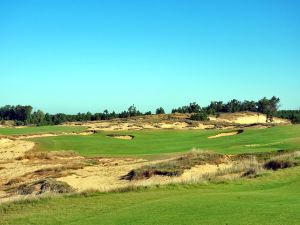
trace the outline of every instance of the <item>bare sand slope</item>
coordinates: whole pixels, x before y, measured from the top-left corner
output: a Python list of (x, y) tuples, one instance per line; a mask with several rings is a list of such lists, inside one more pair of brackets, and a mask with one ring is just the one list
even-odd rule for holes
[(32, 142), (25, 141), (19, 140), (13, 140), (5, 138), (4, 139), (0, 139), (0, 162), (3, 161), (11, 160), (21, 156), (25, 154), (24, 153), (30, 150), (34, 147), (34, 143)]
[(92, 131), (117, 131), (138, 130), (151, 129), (155, 130), (160, 129), (174, 129), (178, 130), (183, 129), (200, 129), (198, 130), (206, 129), (210, 129), (215, 128), (215, 125), (211, 124), (206, 124), (198, 122), (194, 122), (194, 124), (192, 125), (186, 122), (168, 121), (153, 122), (153, 123), (149, 122), (145, 122), (133, 120), (131, 121), (113, 120), (111, 121), (96, 121), (92, 122), (72, 123), (67, 123), (64, 125), (75, 126), (86, 126)]
[[(271, 123), (267, 121), (267, 118), (265, 114), (250, 112), (239, 112), (237, 113), (221, 113), (219, 117), (213, 116), (209, 117), (211, 121), (231, 123), (240, 124), (246, 124), (244, 125), (251, 124), (258, 124), (256, 123), (262, 124)], [(274, 117), (273, 120), (272, 124), (288, 124), (291, 122), (289, 120)]]
[(105, 192), (111, 190), (120, 188), (128, 186), (129, 181), (125, 180), (121, 180), (120, 177), (127, 173), (131, 170), (139, 167), (145, 164), (146, 162), (145, 160), (137, 159), (102, 159), (100, 164), (98, 165), (86, 167), (79, 170), (73, 171), (71, 175), (64, 177), (59, 178), (56, 180), (65, 182), (72, 186), (72, 187), (78, 191), (96, 190)]
[(201, 177), (218, 172), (219, 170), (223, 170), (231, 167), (232, 166), (229, 162), (228, 164), (225, 163), (217, 165), (209, 164), (196, 166), (190, 169), (185, 171), (182, 175), (178, 177), (160, 176), (153, 176), (149, 179), (128, 181), (129, 180), (119, 179), (133, 169), (138, 168), (148, 163), (144, 161), (140, 160), (131, 160), (126, 161), (120, 160), (118, 165), (96, 166), (86, 167), (80, 170), (74, 171), (73, 175), (58, 178), (57, 180), (65, 182), (71, 186), (76, 190), (80, 192), (84, 191), (95, 190), (105, 192), (117, 190), (131, 186), (143, 186), (160, 185), (174, 183), (187, 183), (195, 181), (195, 182), (202, 178)]

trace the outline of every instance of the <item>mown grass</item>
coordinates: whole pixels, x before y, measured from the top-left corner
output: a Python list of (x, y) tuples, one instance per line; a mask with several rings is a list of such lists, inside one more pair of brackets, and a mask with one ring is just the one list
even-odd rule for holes
[[(238, 135), (222, 137), (213, 139), (208, 139), (209, 136), (224, 132), (219, 130), (152, 130), (130, 131), (108, 132), (100, 132), (96, 134), (88, 136), (64, 136), (41, 138), (35, 138), (34, 141), (38, 143), (36, 150), (47, 151), (72, 150), (78, 152), (82, 155), (87, 156), (96, 156), (100, 155), (109, 156), (135, 156), (159, 154), (166, 154), (184, 152), (193, 148), (204, 150), (210, 150), (221, 153), (230, 154), (253, 152), (275, 151), (280, 149), (287, 150), (292, 150), (299, 149), (300, 143), (300, 125), (291, 125), (289, 126), (280, 126), (264, 129), (247, 129), (242, 133)], [(113, 133), (133, 135), (135, 139), (129, 140), (120, 140), (106, 136)]]
[(38, 127), (34, 127), (14, 128), (0, 128), (0, 135), (27, 135), (34, 134), (53, 133), (73, 132), (82, 132), (87, 129), (85, 128), (87, 127), (82, 127), (76, 126), (78, 127), (72, 126), (40, 126)]
[(233, 225), (254, 224), (268, 224), (277, 225), (298, 224), (300, 220), (300, 188), (300, 166), (274, 172), (269, 172), (263, 176), (253, 179), (244, 179), (226, 184), (190, 185), (171, 185), (159, 188), (139, 189), (135, 191), (119, 193), (97, 193), (85, 195), (58, 197), (4, 204), (0, 206), (0, 224), (7, 224), (85, 224), (123, 224), (173, 224), (228, 224)]

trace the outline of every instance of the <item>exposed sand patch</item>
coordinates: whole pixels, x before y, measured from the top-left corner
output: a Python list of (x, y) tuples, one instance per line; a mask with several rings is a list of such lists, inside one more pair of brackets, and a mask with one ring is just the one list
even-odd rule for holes
[(133, 161), (125, 163), (121, 160), (119, 165), (114, 164), (107, 166), (96, 166), (86, 167), (83, 169), (75, 171), (71, 176), (61, 177), (56, 180), (60, 181), (65, 182), (73, 188), (78, 191), (96, 190), (104, 192), (111, 191), (117, 189), (124, 188), (130, 186), (143, 186), (160, 185), (174, 183), (187, 183), (193, 181), (198, 181), (202, 177), (209, 174), (213, 174), (221, 170), (229, 168), (233, 165), (229, 164), (225, 164), (213, 165), (209, 164), (196, 166), (190, 169), (185, 171), (182, 175), (178, 177), (160, 176), (154, 176), (148, 179), (138, 180), (129, 181), (129, 180), (120, 179), (126, 172), (144, 165), (148, 163), (143, 161)]
[(118, 139), (127, 140), (131, 140), (135, 137), (132, 135), (121, 135), (109, 134), (111, 135), (107, 135), (107, 137)]
[(146, 120), (136, 118), (136, 119), (121, 120), (101, 121), (88, 122), (76, 123), (67, 123), (64, 125), (79, 126), (84, 126), (88, 127), (88, 130), (98, 131), (121, 131), (136, 130), (151, 129), (155, 130), (160, 129), (174, 129), (179, 130), (183, 129), (187, 130), (192, 129), (211, 129), (216, 126), (212, 124), (205, 124), (194, 121), (192, 125), (186, 122), (173, 120), (169, 120), (151, 121), (150, 119)]
[(0, 139), (0, 162), (3, 161), (11, 160), (24, 155), (24, 153), (30, 150), (34, 147), (35, 144), (32, 142), (25, 141), (19, 140), (12, 140), (5, 138), (4, 139)]
[[(211, 116), (209, 117), (211, 121), (222, 122), (239, 124), (243, 124), (247, 125), (252, 124), (261, 124), (270, 123), (267, 119), (266, 115), (260, 113), (250, 112), (239, 112), (237, 113), (221, 113), (219, 117)], [(274, 116), (272, 124), (288, 124), (291, 122), (287, 120), (275, 117)]]
[(218, 134), (213, 136), (209, 136), (208, 138), (210, 139), (222, 137), (227, 136), (231, 136), (239, 134), (243, 132), (243, 130), (238, 130), (240, 131), (227, 132)]
[(197, 165), (197, 166), (191, 168), (190, 170), (186, 170), (181, 176), (182, 179), (185, 180), (189, 180), (192, 178), (198, 178), (199, 176), (203, 176), (203, 175), (215, 173), (219, 170), (223, 170), (224, 169), (229, 168), (233, 165), (224, 163), (222, 164), (214, 165), (216, 164)]
[(202, 181), (204, 176), (206, 176), (214, 174), (221, 170), (224, 170), (228, 168), (232, 167), (232, 164), (228, 164), (222, 163), (224, 164), (214, 165), (212, 164), (198, 165), (189, 169), (184, 171), (184, 172), (181, 176), (177, 177), (159, 176), (154, 176), (146, 180), (140, 180), (132, 182), (131, 182), (133, 185), (140, 186), (158, 185), (162, 185), (174, 183), (190, 183)]
[(212, 125), (199, 123), (196, 127), (192, 127), (192, 129), (201, 129), (199, 130), (206, 129), (211, 129), (215, 128), (215, 125)]
[(65, 182), (78, 191), (84, 191), (94, 189), (92, 190), (107, 191), (112, 190), (118, 188), (126, 187), (129, 183), (129, 181), (119, 179), (125, 173), (129, 171), (134, 168), (137, 168), (145, 164), (147, 162), (145, 160), (137, 159), (101, 159), (101, 164), (99, 165), (86, 167), (82, 169), (74, 171), (72, 175), (56, 179), (59, 181)]

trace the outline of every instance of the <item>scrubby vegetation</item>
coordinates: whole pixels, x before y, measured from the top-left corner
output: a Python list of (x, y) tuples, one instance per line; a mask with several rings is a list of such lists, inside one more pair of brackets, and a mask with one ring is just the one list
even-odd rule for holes
[(192, 120), (201, 121), (208, 121), (209, 119), (208, 114), (203, 111), (202, 112), (198, 112), (192, 115), (191, 115), (190, 119)]
[(29, 184), (20, 185), (16, 190), (18, 194), (23, 195), (27, 195), (34, 194), (39, 195), (47, 192), (63, 194), (61, 193), (69, 193), (74, 191), (71, 187), (71, 186), (63, 182), (57, 181), (53, 179), (45, 179), (41, 180), (35, 181)]
[[(227, 170), (221, 170), (214, 174), (205, 176), (204, 179), (212, 182), (202, 183), (161, 185), (146, 187), (127, 186), (127, 188), (119, 189), (111, 193), (99, 193), (95, 191), (88, 191), (78, 194), (55, 196), (23, 200), (1, 204), (0, 208), (1, 224), (70, 224), (74, 223), (79, 224), (187, 224), (238, 224), (259, 224), (298, 224), (300, 217), (298, 212), (300, 208), (299, 191), (299, 178), (300, 166), (276, 171), (271, 170), (259, 171), (256, 166), (261, 163), (264, 158), (275, 158), (279, 157), (283, 160), (287, 160), (289, 152), (276, 152), (255, 154), (256, 160), (250, 160), (249, 155), (239, 155), (239, 159), (244, 159), (243, 163), (237, 164)], [(73, 191), (67, 184), (49, 179), (36, 181), (24, 186), (20, 186), (19, 191), (24, 194), (45, 192), (68, 193)], [(223, 177), (227, 174), (239, 173), (241, 178), (223, 182), (216, 177)], [(182, 160), (188, 164), (192, 160)], [(167, 213), (162, 213), (165, 208)], [(190, 211), (194, 212), (192, 217)]]
[(298, 224), (300, 219), (299, 210), (300, 210), (299, 185), (300, 180), (299, 176), (300, 166), (290, 169), (284, 170), (254, 179), (244, 179), (240, 181), (231, 183), (199, 185), (173, 185), (157, 188), (142, 188), (135, 191), (116, 193), (86, 193), (70, 196), (32, 200), (27, 200), (0, 205), (0, 216), (3, 224), (75, 224), (144, 224), (213, 224), (251, 224), (255, 225), (268, 224), (276, 225), (287, 224)]
[(279, 117), (283, 118), (288, 119), (293, 123), (300, 123), (300, 110), (279, 110), (276, 114), (277, 117)]
[(179, 176), (185, 171), (183, 170), (189, 169), (196, 165), (202, 165), (208, 163), (215, 164), (219, 164), (224, 162), (224, 156), (221, 154), (211, 152), (193, 151), (189, 153), (181, 155), (181, 156), (171, 160), (164, 162), (151, 165), (147, 165), (135, 170), (130, 171), (127, 175), (120, 178), (122, 179), (131, 180), (135, 180), (149, 178), (155, 175), (166, 176)]
[(183, 154), (173, 159), (154, 164), (146, 165), (140, 168), (132, 170), (127, 174), (121, 177), (121, 179), (132, 180), (137, 180), (148, 179), (154, 176), (168, 176), (170, 177), (183, 175), (184, 171), (190, 169), (195, 166), (204, 165), (215, 165), (219, 167), (220, 164), (225, 164), (229, 166), (224, 169), (218, 169), (215, 173), (205, 174), (202, 178), (206, 177), (208, 181), (215, 181), (219, 177), (235, 174), (241, 177), (253, 178), (258, 176), (258, 174), (262, 172), (262, 169), (271, 170), (285, 169), (291, 167), (297, 166), (299, 163), (299, 151), (291, 152), (285, 151), (263, 152), (259, 153), (239, 154), (233, 156), (211, 152), (205, 152), (197, 150), (194, 150), (186, 154)]

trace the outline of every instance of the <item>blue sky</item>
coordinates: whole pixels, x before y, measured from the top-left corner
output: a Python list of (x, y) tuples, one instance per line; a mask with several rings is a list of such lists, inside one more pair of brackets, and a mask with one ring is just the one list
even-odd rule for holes
[(163, 105), (167, 110), (195, 101), (204, 106), (212, 100), (249, 99), (256, 100), (265, 96), (270, 97), (275, 95), (281, 98), (282, 108), (300, 108), (300, 1), (277, 0), (237, 1), (163, 0), (114, 0), (98, 1), (60, 0), (26, 1), (0, 0), (0, 105), (11, 104), (28, 104), (51, 113), (60, 112), (73, 113), (90, 111), (95, 112), (102, 111), (106, 108), (119, 111), (134, 103), (141, 111), (151, 110)]

